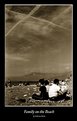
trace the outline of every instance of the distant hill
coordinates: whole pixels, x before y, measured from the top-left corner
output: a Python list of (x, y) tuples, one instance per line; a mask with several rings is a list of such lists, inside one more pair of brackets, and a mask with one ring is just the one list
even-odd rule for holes
[(10, 80), (13, 81), (37, 81), (42, 78), (52, 80), (56, 78), (60, 79), (64, 79), (68, 77), (71, 73), (72, 72), (58, 73), (41, 73), (33, 72), (31, 73), (23, 76), (13, 77), (6, 77), (6, 81)]

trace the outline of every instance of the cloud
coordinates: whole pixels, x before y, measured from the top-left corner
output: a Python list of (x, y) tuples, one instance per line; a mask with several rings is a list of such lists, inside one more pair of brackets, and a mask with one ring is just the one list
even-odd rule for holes
[(66, 70), (69, 70), (71, 68), (69, 67), (65, 67)]
[(6, 60), (10, 60), (8, 59), (12, 60), (17, 61), (25, 61), (26, 62), (30, 60), (31, 59), (20, 56), (12, 54), (10, 55), (11, 54), (6, 54), (5, 56)]

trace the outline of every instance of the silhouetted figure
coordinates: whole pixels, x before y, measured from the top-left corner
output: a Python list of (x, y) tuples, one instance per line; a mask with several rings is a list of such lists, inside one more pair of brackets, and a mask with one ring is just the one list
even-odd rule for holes
[(40, 94), (39, 95), (35, 94), (32, 95), (32, 98), (36, 100), (47, 100), (48, 98), (48, 91), (47, 93), (46, 89), (45, 85), (46, 86), (44, 79), (40, 79), (39, 82), (41, 84), (40, 89), (39, 88)]
[(47, 93), (49, 92), (49, 88), (50, 86), (48, 80), (45, 80), (45, 85)]

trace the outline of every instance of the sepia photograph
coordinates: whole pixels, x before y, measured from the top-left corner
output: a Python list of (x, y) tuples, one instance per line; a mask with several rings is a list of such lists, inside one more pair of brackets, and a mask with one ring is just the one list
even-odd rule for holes
[(5, 4), (5, 21), (4, 19), (5, 25), (5, 80), (4, 84), (5, 90), (5, 107), (73, 107), (73, 5), (71, 4), (17, 4)]

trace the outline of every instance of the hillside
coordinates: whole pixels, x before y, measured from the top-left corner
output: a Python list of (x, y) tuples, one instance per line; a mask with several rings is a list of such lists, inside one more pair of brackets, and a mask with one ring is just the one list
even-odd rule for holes
[(52, 80), (56, 78), (60, 79), (64, 79), (68, 77), (71, 73), (72, 72), (59, 73), (40, 73), (34, 72), (23, 76), (13, 77), (8, 77), (7, 76), (6, 81), (10, 80), (13, 81), (37, 81), (42, 78)]

